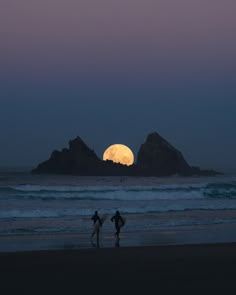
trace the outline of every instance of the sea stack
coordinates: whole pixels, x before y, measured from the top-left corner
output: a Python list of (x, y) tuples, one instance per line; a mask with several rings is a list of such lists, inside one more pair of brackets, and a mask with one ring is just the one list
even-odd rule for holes
[(137, 166), (142, 170), (145, 175), (155, 175), (157, 176), (179, 174), (187, 174), (191, 173), (191, 168), (184, 158), (181, 152), (179, 151), (168, 142), (156, 132), (155, 132), (148, 135), (146, 140), (144, 144), (142, 144), (138, 152), (137, 159)]
[(98, 157), (94, 151), (87, 146), (79, 136), (69, 142), (69, 148), (65, 148), (60, 151), (53, 151), (49, 159), (39, 164), (32, 172), (36, 174), (71, 174), (83, 176), (163, 176), (180, 175), (184, 176), (199, 175), (215, 175), (220, 173), (210, 170), (202, 170), (197, 167), (191, 167), (184, 158), (181, 152), (174, 147), (156, 132), (155, 132), (148, 135), (146, 141), (141, 146), (138, 152), (136, 163), (130, 166), (115, 163), (111, 161), (104, 161)]
[(36, 169), (33, 170), (33, 173), (56, 173), (63, 174), (90, 174), (90, 171), (99, 165), (101, 161), (97, 156), (94, 151), (89, 148), (83, 141), (79, 136), (69, 142), (69, 149), (65, 148), (60, 151), (56, 151), (58, 150), (53, 151), (49, 159), (42, 163), (38, 165)]
[(104, 161), (99, 158), (93, 150), (89, 148), (79, 136), (74, 139), (69, 141), (69, 148), (63, 148), (62, 151), (53, 151), (49, 159), (39, 164), (36, 168), (32, 170), (32, 173), (37, 174), (69, 174), (85, 176), (97, 176), (101, 175), (108, 176), (112, 176), (133, 175), (133, 167), (129, 167), (125, 165), (114, 163), (111, 161)]

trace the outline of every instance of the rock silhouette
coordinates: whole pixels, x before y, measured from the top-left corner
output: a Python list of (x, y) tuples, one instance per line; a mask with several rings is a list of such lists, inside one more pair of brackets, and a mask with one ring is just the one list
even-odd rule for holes
[(49, 159), (39, 164), (36, 168), (32, 170), (33, 173), (42, 174), (40, 173), (57, 174), (73, 174), (93, 176), (100, 175), (121, 175), (129, 173), (128, 166), (113, 163), (112, 161), (104, 161), (98, 158), (94, 151), (89, 148), (83, 141), (80, 137), (77, 137), (69, 142), (69, 149), (65, 148), (60, 151), (53, 151)]
[(155, 132), (148, 135), (146, 140), (139, 149), (136, 163), (130, 166), (114, 163), (111, 161), (104, 161), (99, 158), (94, 151), (87, 146), (79, 136), (69, 142), (69, 148), (65, 148), (60, 151), (53, 151), (49, 159), (39, 164), (36, 168), (32, 170), (32, 173), (41, 174), (45, 173), (50, 174), (73, 174), (87, 176), (166, 176), (175, 175), (175, 174), (188, 176), (195, 175), (214, 175), (219, 173), (212, 170), (202, 170), (197, 167), (191, 167), (184, 158), (180, 151), (179, 151), (157, 133)]
[(180, 152), (169, 143), (156, 132), (148, 135), (145, 143), (141, 145), (138, 153), (137, 160), (137, 164), (146, 174), (155, 175), (166, 175), (186, 173), (186, 174), (191, 172), (191, 168), (186, 161)]

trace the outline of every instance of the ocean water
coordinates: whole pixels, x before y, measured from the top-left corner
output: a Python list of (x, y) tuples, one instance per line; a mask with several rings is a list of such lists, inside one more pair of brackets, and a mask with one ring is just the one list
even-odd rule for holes
[[(114, 226), (109, 220), (118, 209), (127, 221), (122, 231), (124, 239), (131, 241), (131, 237), (135, 237), (136, 241), (149, 233), (148, 242), (155, 240), (154, 233), (165, 233), (165, 239), (175, 232), (171, 239), (172, 244), (176, 242), (183, 232), (188, 233), (188, 237), (200, 228), (204, 230), (214, 226), (214, 230), (228, 228), (236, 229), (236, 176), (232, 175), (209, 177), (178, 177), (160, 178), (150, 177), (146, 178), (138, 177), (93, 177), (32, 175), (28, 173), (0, 173), (0, 250), (17, 250), (24, 240), (24, 247), (31, 249), (40, 244), (39, 239), (44, 241), (44, 246), (52, 245), (67, 244), (79, 245), (82, 239), (85, 246), (92, 230), (91, 216), (96, 209), (102, 215), (106, 213), (108, 217), (102, 229), (104, 244), (109, 246), (109, 242), (112, 238), (114, 233)], [(210, 235), (205, 232), (205, 239)], [(195, 239), (199, 238), (195, 234)]]

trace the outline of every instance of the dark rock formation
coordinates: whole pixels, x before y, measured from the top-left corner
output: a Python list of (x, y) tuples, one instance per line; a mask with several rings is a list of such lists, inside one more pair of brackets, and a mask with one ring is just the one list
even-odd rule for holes
[(131, 166), (113, 163), (112, 161), (104, 161), (98, 158), (94, 151), (92, 150), (78, 137), (69, 142), (69, 149), (65, 148), (60, 151), (53, 151), (49, 159), (42, 163), (32, 170), (33, 173), (64, 174), (88, 175), (93, 176), (100, 176), (98, 175), (109, 176), (164, 176), (175, 175), (175, 174), (188, 176), (193, 175), (214, 175), (219, 173), (212, 170), (201, 170), (196, 167), (190, 167), (180, 152), (157, 133), (152, 133), (148, 135), (145, 143), (140, 146), (137, 158), (137, 163)]
[(34, 173), (45, 173), (66, 174), (91, 175), (130, 175), (132, 168), (125, 166), (127, 165), (116, 164), (111, 161), (104, 161), (98, 158), (94, 151), (89, 148), (82, 140), (80, 137), (77, 137), (73, 140), (69, 141), (69, 149), (64, 148), (62, 151), (53, 151), (50, 158), (46, 161), (38, 165), (39, 166), (31, 171)]
[(156, 132), (148, 135), (145, 143), (141, 145), (137, 158), (137, 166), (143, 170), (145, 175), (164, 175), (183, 174), (187, 174), (191, 173), (191, 168), (186, 161), (180, 152), (169, 143)]

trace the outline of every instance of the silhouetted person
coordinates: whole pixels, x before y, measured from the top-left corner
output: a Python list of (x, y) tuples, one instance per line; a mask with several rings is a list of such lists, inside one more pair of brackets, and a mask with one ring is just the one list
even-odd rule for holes
[(121, 213), (117, 210), (115, 215), (111, 218), (112, 223), (113, 222), (115, 221), (115, 225), (116, 231), (115, 235), (117, 236), (117, 243), (119, 243), (119, 239), (120, 229), (124, 224), (124, 221), (120, 214)]
[(97, 211), (96, 210), (94, 214), (91, 218), (93, 221), (94, 228), (93, 231), (91, 235), (91, 240), (93, 244), (93, 238), (96, 233), (97, 241), (97, 247), (99, 247), (99, 241), (100, 227), (102, 226), (102, 222), (100, 217), (99, 216)]

